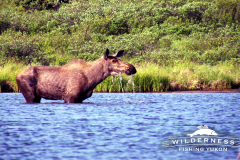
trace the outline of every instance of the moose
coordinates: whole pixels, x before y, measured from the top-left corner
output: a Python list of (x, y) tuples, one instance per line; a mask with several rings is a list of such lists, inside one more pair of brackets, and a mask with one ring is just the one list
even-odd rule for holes
[(25, 99), (27, 103), (40, 103), (41, 98), (57, 100), (58, 99), (63, 99), (67, 103), (80, 103), (87, 98), (91, 97), (94, 89), (97, 85), (109, 76), (113, 75), (112, 76), (123, 73), (130, 75), (134, 74), (137, 72), (135, 67), (128, 63), (122, 61), (117, 58), (122, 56), (124, 51), (122, 49), (113, 55), (109, 55), (109, 49), (106, 49), (106, 51), (102, 57), (93, 62), (88, 62), (78, 59), (73, 59), (68, 63), (60, 67), (44, 66), (32, 66), (24, 70), (18, 74), (16, 78), (17, 84)]

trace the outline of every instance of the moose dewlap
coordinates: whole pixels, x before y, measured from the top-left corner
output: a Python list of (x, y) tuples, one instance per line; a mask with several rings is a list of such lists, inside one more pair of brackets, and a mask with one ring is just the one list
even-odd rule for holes
[(71, 61), (67, 64), (61, 67), (39, 66), (33, 66), (26, 69), (19, 73), (16, 78), (17, 83), (19, 88), (26, 100), (26, 103), (40, 103), (41, 98), (52, 99), (63, 99), (67, 103), (81, 103), (85, 99), (91, 96), (94, 89), (97, 85), (109, 76), (124, 73), (128, 75), (134, 74), (137, 72), (134, 66), (128, 63), (122, 61), (117, 58), (122, 56), (124, 51), (122, 50), (113, 55), (109, 55), (109, 50), (107, 49), (104, 56), (93, 62), (89, 63), (79, 59), (75, 59)]

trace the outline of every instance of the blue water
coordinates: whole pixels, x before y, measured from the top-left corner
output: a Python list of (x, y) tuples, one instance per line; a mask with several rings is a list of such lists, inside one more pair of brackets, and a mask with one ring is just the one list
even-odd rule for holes
[(196, 151), (192, 152), (185, 152), (174, 150), (164, 150), (157, 148), (162, 140), (174, 134), (178, 134), (187, 130), (193, 130), (200, 125), (206, 125), (210, 128), (215, 130), (228, 131), (240, 138), (240, 93), (135, 93), (95, 93), (81, 104), (66, 104), (61, 101), (42, 100), (40, 104), (25, 104), (25, 100), (21, 94), (9, 93), (0, 93), (0, 159), (8, 160), (13, 159), (19, 160), (24, 159), (36, 160), (41, 159), (77, 159), (81, 160), (96, 159), (104, 160), (133, 159), (186, 160), (198, 159), (211, 160), (215, 159), (222, 160), (236, 159), (238, 148), (222, 152), (200, 152)]

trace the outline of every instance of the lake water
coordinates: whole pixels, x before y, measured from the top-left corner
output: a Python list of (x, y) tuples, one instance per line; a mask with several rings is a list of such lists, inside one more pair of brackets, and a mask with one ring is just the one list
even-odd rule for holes
[(8, 160), (13, 159), (19, 160), (24, 159), (36, 160), (41, 159), (77, 159), (81, 160), (96, 159), (105, 160), (132, 159), (187, 160), (198, 159), (211, 160), (215, 159), (222, 160), (236, 159), (238, 148), (222, 152), (196, 151), (186, 152), (175, 150), (164, 150), (157, 148), (164, 139), (174, 134), (179, 134), (187, 130), (197, 130), (197, 126), (202, 125), (206, 125), (211, 129), (230, 132), (240, 138), (240, 93), (135, 93), (95, 93), (81, 104), (66, 104), (61, 101), (42, 100), (40, 104), (25, 104), (25, 100), (21, 93), (0, 93), (0, 159)]

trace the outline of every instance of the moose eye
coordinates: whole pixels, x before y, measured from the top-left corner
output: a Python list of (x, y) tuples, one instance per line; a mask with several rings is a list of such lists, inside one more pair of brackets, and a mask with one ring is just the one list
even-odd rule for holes
[(118, 61), (115, 59), (113, 59), (112, 62), (115, 63)]

